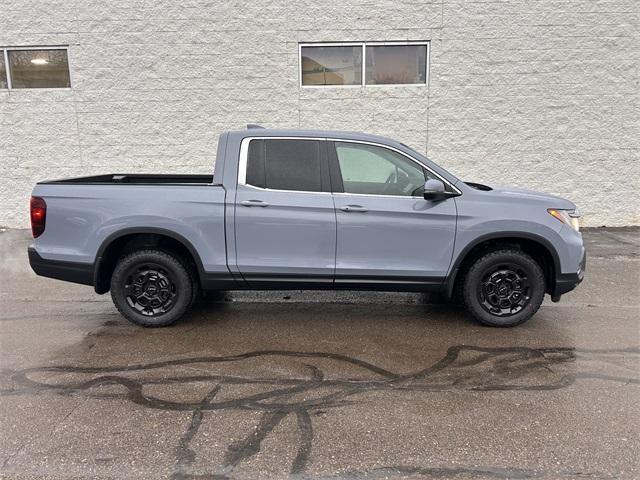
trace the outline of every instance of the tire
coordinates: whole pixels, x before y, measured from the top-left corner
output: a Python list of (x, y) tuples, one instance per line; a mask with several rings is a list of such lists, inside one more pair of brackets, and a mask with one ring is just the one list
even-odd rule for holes
[(545, 279), (542, 267), (531, 257), (518, 249), (502, 249), (485, 254), (474, 262), (467, 271), (463, 285), (463, 300), (467, 309), (475, 319), (484, 325), (496, 327), (511, 327), (522, 324), (528, 320), (536, 313), (543, 301), (545, 292)]
[(128, 254), (119, 260), (111, 278), (111, 294), (114, 305), (125, 318), (134, 324), (146, 327), (161, 327), (173, 324), (184, 315), (191, 305), (194, 295), (195, 284), (188, 268), (180, 259), (169, 253), (162, 251), (150, 249), (145, 249)]
[(186, 267), (190, 277), (192, 286), (192, 294), (190, 303), (190, 307), (194, 305), (198, 300), (202, 298), (202, 291), (199, 284), (197, 271), (195, 265), (190, 265)]

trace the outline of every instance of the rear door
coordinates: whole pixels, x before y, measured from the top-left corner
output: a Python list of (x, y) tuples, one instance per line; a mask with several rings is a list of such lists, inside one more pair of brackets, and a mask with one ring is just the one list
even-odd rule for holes
[(235, 203), (235, 233), (237, 266), (245, 281), (254, 288), (294, 287), (310, 284), (319, 288), (332, 285), (335, 264), (336, 222), (333, 202), (330, 189), (325, 140), (300, 138), (245, 138), (242, 143)]
[(335, 283), (337, 287), (362, 284), (375, 288), (376, 284), (396, 284), (405, 289), (425, 290), (439, 288), (449, 268), (453, 251), (456, 222), (456, 206), (453, 198), (432, 202), (423, 198), (424, 183), (427, 178), (438, 178), (418, 162), (399, 151), (385, 146), (349, 141), (330, 141), (328, 147), (337, 223), (337, 241)]

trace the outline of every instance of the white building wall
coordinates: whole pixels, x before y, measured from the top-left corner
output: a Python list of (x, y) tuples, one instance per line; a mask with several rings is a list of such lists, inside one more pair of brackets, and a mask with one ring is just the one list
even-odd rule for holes
[[(639, 181), (638, 44), (639, 15), (636, 0), (358, 1), (354, 2), (268, 1), (239, 2), (152, 0), (5, 0), (0, 3), (0, 46), (69, 45), (72, 90), (0, 90), (0, 226), (27, 227), (27, 202), (33, 183), (41, 179), (109, 172), (211, 172), (218, 132), (257, 122), (269, 127), (328, 128), (365, 131), (394, 137), (423, 152), (461, 178), (492, 184), (509, 184), (567, 196), (580, 206), (587, 226), (640, 224), (637, 189)], [(298, 42), (431, 40), (430, 85), (426, 87), (298, 88)]]

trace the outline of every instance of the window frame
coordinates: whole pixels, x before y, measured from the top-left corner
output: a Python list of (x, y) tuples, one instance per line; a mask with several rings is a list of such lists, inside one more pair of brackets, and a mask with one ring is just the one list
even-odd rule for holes
[(8, 54), (6, 49), (2, 49), (2, 60), (4, 64), (4, 69), (6, 84), (7, 84), (6, 88), (0, 88), (0, 90), (7, 90), (7, 91), (11, 90), (11, 82), (9, 70), (8, 59)]
[[(258, 191), (277, 192), (332, 195), (332, 186), (328, 178), (326, 147), (326, 138), (322, 137), (284, 136), (254, 136), (242, 138), (240, 148), (240, 154), (237, 177), (237, 186), (242, 186), (258, 190)], [(326, 177), (327, 183), (330, 191), (285, 190), (287, 189), (274, 189), (266, 187), (261, 187), (247, 183), (246, 179), (248, 160), (249, 143), (253, 140), (291, 140), (314, 141), (320, 142), (321, 184), (325, 183), (322, 177)]]
[[(0, 46), (4, 60), (7, 80), (7, 88), (0, 89), (0, 91), (64, 91), (68, 91), (72, 89), (74, 82), (71, 68), (70, 51), (68, 45), (48, 46)], [(9, 60), (9, 51), (28, 51), (30, 50), (63, 50), (66, 52), (68, 72), (69, 74), (69, 87), (45, 87), (23, 88), (13, 88)]]
[[(300, 42), (298, 45), (298, 83), (300, 88), (354, 88), (387, 87), (425, 87), (429, 86), (430, 78), (430, 63), (431, 49), (430, 40), (417, 40), (415, 41), (370, 41), (348, 42)], [(302, 66), (302, 47), (329, 47), (331, 46), (339, 47), (344, 46), (360, 46), (362, 50), (362, 54), (361, 83), (354, 85), (303, 85)], [(375, 47), (378, 46), (412, 46), (410, 45), (426, 46), (425, 83), (405, 83), (383, 84), (366, 84), (366, 64), (367, 46)]]

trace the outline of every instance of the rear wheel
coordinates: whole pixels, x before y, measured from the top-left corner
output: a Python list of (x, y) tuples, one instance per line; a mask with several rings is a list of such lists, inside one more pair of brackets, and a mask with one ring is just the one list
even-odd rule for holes
[(477, 320), (486, 325), (501, 327), (509, 327), (519, 325), (530, 319), (538, 310), (543, 300), (545, 291), (544, 273), (536, 261), (528, 255), (521, 251), (513, 249), (504, 249), (485, 254), (474, 262), (469, 269), (465, 277), (463, 287), (463, 299), (466, 307)]
[(195, 286), (188, 267), (184, 265), (180, 259), (166, 252), (155, 250), (140, 250), (123, 257), (118, 262), (111, 278), (111, 293), (114, 304), (123, 316), (133, 323), (147, 327), (158, 327), (171, 325), (179, 319), (190, 307), (193, 299)]

